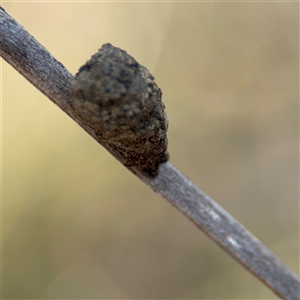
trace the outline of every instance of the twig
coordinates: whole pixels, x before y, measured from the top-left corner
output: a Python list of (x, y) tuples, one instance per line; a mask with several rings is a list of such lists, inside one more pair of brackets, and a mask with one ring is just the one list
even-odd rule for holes
[[(150, 178), (135, 168), (129, 168), (134, 174), (153, 190), (167, 200), (192, 221), (222, 248), (236, 260), (257, 277), (276, 294), (283, 299), (300, 299), (300, 279), (257, 239), (244, 228), (217, 204), (213, 201), (171, 164), (168, 162), (160, 165), (158, 176), (154, 178)], [(114, 155), (112, 151), (83, 122), (72, 107), (72, 100), (70, 96), (70, 86), (74, 77), (41, 45), (19, 24), (0, 7), (0, 55), (22, 75), (53, 102), (66, 113), (88, 133)]]

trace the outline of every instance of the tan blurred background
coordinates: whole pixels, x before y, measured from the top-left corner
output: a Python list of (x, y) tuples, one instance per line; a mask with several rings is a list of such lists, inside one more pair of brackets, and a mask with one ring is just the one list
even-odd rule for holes
[[(4, 2), (3, 7), (61, 62), (74, 74), (106, 41), (124, 49), (150, 70), (163, 92), (163, 98), (169, 118), (169, 147), (171, 162), (267, 245), (277, 255), (297, 273), (299, 264), (299, 160), (298, 155), (299, 145), (299, 83), (299, 3), (27, 3)], [(189, 221), (130, 173), (69, 118), (5, 62), (2, 62), (3, 149), (3, 199), (3, 298), (52, 299), (104, 299), (276, 299), (274, 295), (257, 280), (222, 251)]]

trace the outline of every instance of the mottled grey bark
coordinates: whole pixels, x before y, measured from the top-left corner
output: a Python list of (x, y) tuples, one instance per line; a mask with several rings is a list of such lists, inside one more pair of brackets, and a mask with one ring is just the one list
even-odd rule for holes
[[(223, 249), (271, 289), (280, 297), (284, 299), (300, 299), (300, 285), (299, 278), (262, 244), (216, 203), (207, 196), (169, 162), (160, 165), (158, 174), (155, 178), (144, 175), (138, 168), (132, 167), (127, 168), (153, 190), (167, 200), (192, 221)], [(31, 83), (66, 113), (88, 133), (101, 144), (113, 155), (122, 161), (118, 156), (100, 136), (95, 135), (94, 131), (84, 122), (77, 111), (73, 107), (70, 92), (71, 84), (74, 78), (62, 65), (20, 25), (1, 8), (0, 13), (0, 55)]]

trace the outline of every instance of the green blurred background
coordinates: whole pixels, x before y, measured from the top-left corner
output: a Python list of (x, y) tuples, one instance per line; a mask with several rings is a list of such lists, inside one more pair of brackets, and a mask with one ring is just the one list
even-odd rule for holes
[[(299, 264), (299, 102), (299, 3), (50, 3), (22, 3), (4, 2), (3, 7), (62, 63), (74, 74), (103, 44), (108, 42), (125, 50), (151, 71), (163, 92), (163, 99), (169, 119), (169, 148), (171, 162), (245, 226), (297, 273)], [(76, 124), (3, 60), (2, 67), (3, 145), (2, 149), (3, 171), (2, 223), (3, 229), (3, 298), (52, 299), (103, 299), (272, 299), (277, 298), (255, 278), (223, 252), (185, 217), (148, 188), (102, 148)]]

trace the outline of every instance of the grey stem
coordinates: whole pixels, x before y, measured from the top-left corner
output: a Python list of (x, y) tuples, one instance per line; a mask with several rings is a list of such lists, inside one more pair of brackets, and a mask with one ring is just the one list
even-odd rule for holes
[[(300, 283), (299, 278), (256, 238), (217, 204), (213, 201), (169, 162), (160, 165), (158, 177), (150, 178), (135, 168), (129, 168), (134, 174), (154, 191), (167, 200), (193, 222), (223, 249), (259, 279), (276, 294), (283, 299), (300, 299)], [(41, 45), (18, 23), (0, 7), (0, 55), (6, 61), (47, 97), (66, 113), (88, 133), (114, 155), (113, 151), (91, 131), (78, 116), (72, 106), (72, 100), (70, 96), (70, 86), (74, 77)]]

